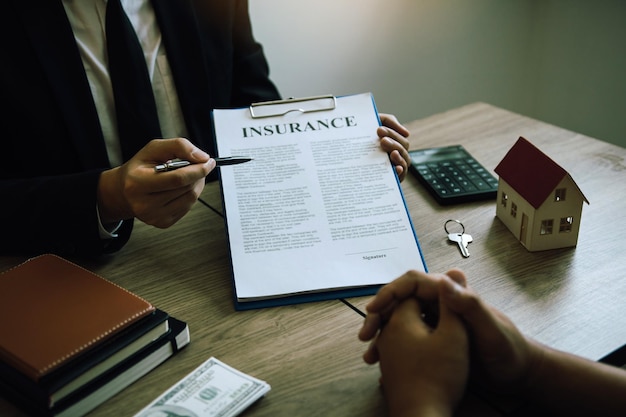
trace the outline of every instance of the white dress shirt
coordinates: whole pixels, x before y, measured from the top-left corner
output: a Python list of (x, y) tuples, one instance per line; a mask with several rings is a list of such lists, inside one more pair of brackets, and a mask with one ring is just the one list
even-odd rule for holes
[[(122, 158), (117, 129), (117, 123), (112, 88), (108, 70), (108, 59), (106, 49), (105, 20), (106, 8), (106, 0), (63, 0), (63, 4), (74, 34), (88, 79), (102, 129), (111, 166), (121, 165)], [(149, 0), (120, 0), (135, 30), (144, 51), (146, 62), (154, 93), (163, 138), (186, 137), (187, 133), (175, 86), (154, 11)]]

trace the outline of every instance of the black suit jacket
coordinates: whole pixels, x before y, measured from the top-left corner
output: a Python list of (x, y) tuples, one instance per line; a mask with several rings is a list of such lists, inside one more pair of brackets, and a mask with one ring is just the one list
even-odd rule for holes
[[(99, 121), (73, 34), (60, 0), (10, 0), (0, 4), (0, 50), (4, 52), (0, 70), (0, 92), (6, 111), (0, 112), (0, 138), (2, 153), (0, 161), (0, 220), (2, 227), (0, 254), (21, 253), (97, 254), (117, 250), (129, 239), (133, 221), (125, 222), (120, 232), (120, 238), (104, 242), (99, 238), (96, 216), (96, 190), (100, 173), (109, 166)], [(152, 0), (168, 55), (190, 139), (211, 154), (215, 154), (210, 110), (214, 108), (246, 106), (252, 102), (278, 98), (278, 92), (268, 77), (269, 70), (261, 47), (253, 38), (249, 18), (247, 0)]]

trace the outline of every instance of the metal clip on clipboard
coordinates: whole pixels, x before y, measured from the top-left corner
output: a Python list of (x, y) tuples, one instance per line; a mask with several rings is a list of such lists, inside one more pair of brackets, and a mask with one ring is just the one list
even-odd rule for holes
[(321, 95), (302, 98), (291, 98), (280, 100), (261, 102), (251, 104), (249, 108), (251, 117), (255, 119), (283, 116), (290, 112), (309, 113), (313, 112), (334, 110), (337, 106), (336, 97), (333, 95)]

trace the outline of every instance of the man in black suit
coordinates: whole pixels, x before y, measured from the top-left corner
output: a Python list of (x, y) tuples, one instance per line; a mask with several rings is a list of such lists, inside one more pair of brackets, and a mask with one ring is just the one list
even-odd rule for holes
[[(106, 0), (9, 0), (0, 7), (0, 43), (4, 56), (0, 69), (0, 87), (5, 110), (0, 113), (0, 131), (3, 155), (0, 165), (0, 216), (3, 228), (0, 254), (54, 252), (63, 255), (94, 255), (119, 250), (129, 239), (134, 218), (160, 228), (169, 227), (186, 214), (199, 196), (208, 175), (211, 180), (215, 161), (208, 155), (215, 155), (210, 109), (246, 106), (253, 102), (277, 99), (280, 95), (269, 77), (269, 69), (261, 47), (252, 37), (247, 0), (147, 0), (122, 3), (139, 39), (151, 79), (162, 135), (137, 138), (134, 148), (120, 138), (108, 66), (105, 30)], [(381, 146), (388, 152), (402, 179), (407, 169), (408, 132), (393, 116), (381, 115)], [(190, 159), (195, 165), (163, 175), (154, 175), (154, 164), (175, 157)]]

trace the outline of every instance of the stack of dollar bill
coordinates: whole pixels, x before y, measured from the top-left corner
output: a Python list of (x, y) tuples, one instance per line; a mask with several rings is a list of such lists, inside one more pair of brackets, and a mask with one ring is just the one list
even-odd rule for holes
[(215, 358), (211, 357), (205, 362), (165, 392), (154, 401), (139, 412), (134, 417), (168, 416), (173, 417), (202, 417), (206, 416), (225, 417), (236, 416), (269, 391), (271, 386), (264, 381), (255, 378), (229, 366)]

